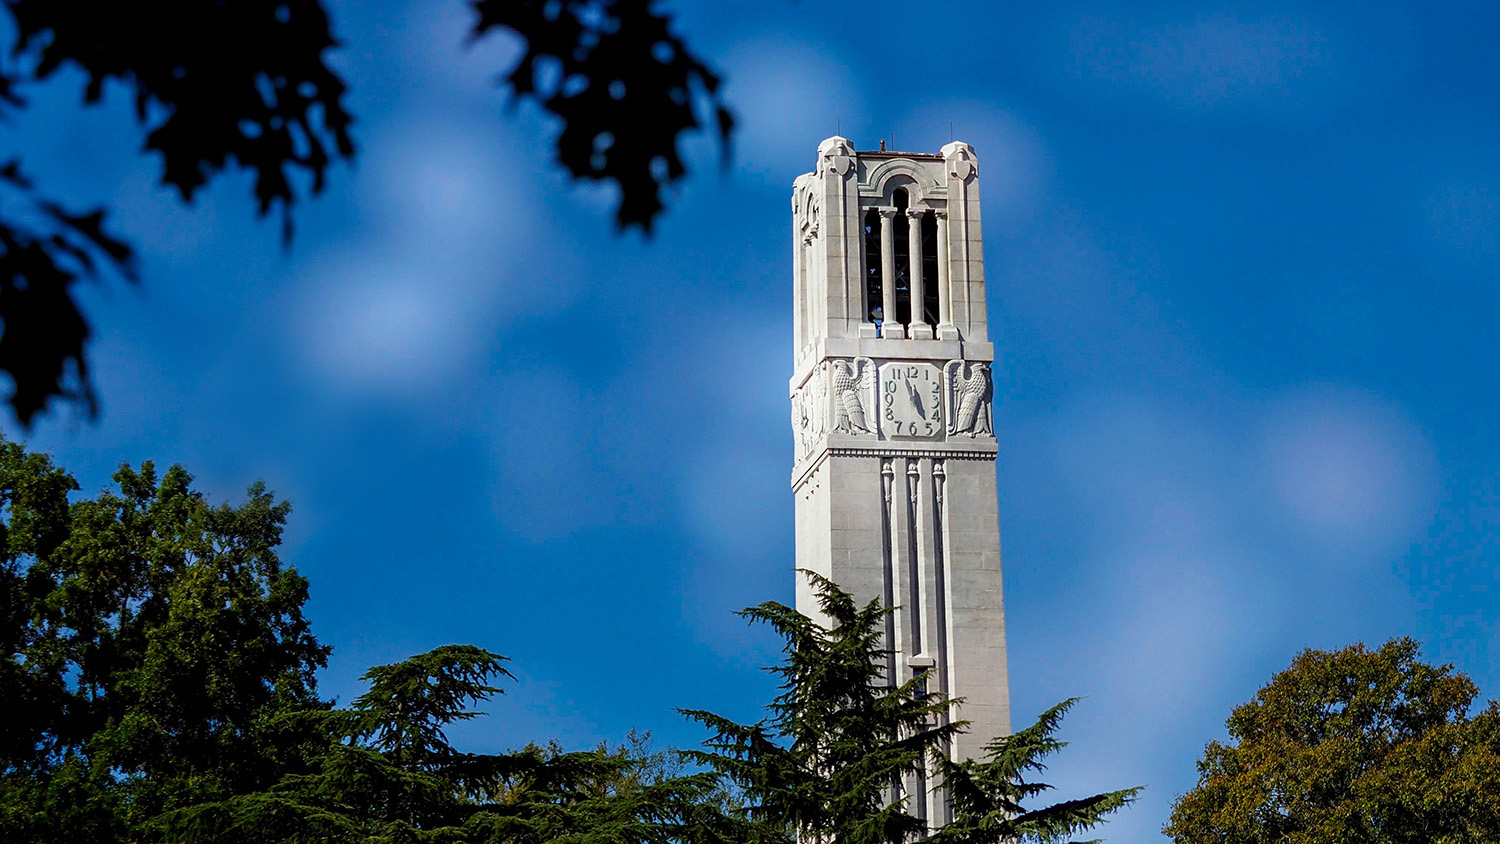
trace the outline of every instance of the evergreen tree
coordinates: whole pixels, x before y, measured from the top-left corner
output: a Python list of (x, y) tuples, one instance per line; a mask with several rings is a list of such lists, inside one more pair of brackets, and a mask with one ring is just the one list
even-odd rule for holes
[(732, 839), (719, 808), (725, 797), (712, 774), (683, 775), (638, 737), (625, 747), (572, 753), (532, 746), (511, 754), (471, 755), (451, 747), (444, 729), (477, 714), (470, 707), (500, 691), (490, 680), (506, 676), (504, 658), (473, 646), (451, 645), (367, 672), (368, 691), (347, 708), (334, 708), (317, 696), (313, 677), (329, 651), (314, 639), (302, 614), (308, 583), (274, 554), (289, 508), (256, 484), (243, 505), (211, 507), (179, 466), (159, 476), (151, 463), (115, 473), (116, 490), (74, 502), (78, 482), (43, 456), (0, 440), (0, 636), (7, 647), (0, 670), (0, 842), (503, 842), (513, 844), (718, 844)]
[(476, 715), (470, 707), (499, 691), (488, 680), (506, 674), (499, 656), (470, 646), (446, 646), (396, 664), (374, 667), (365, 677), (371, 687), (350, 709), (308, 714), (325, 727), (329, 740), (311, 772), (290, 775), (268, 790), (178, 810), (162, 817), (157, 825), (166, 840), (234, 844), (280, 844), (284, 842), (465, 842), (472, 844), (706, 844), (726, 840), (710, 803), (716, 787), (712, 775), (677, 776), (662, 767), (660, 755), (641, 755), (639, 746), (568, 753), (532, 745), (516, 753), (490, 755), (461, 753), (447, 742), (444, 726)]
[(1028, 771), (1041, 772), (1046, 768), (1041, 760), (1067, 746), (1053, 736), (1063, 716), (1077, 702), (1075, 697), (1044, 711), (1035, 724), (1012, 735), (995, 738), (987, 744), (981, 759), (955, 761), (939, 756), (936, 763), (953, 809), (953, 821), (930, 837), (931, 844), (1008, 844), (1012, 842), (1059, 843), (1100, 823), (1105, 816), (1131, 803), (1142, 787), (1117, 790), (1028, 811), (1021, 803), (1053, 788), (1049, 784), (1026, 781)]
[(773, 601), (742, 611), (750, 621), (770, 624), (785, 640), (783, 663), (770, 669), (782, 678), (781, 690), (762, 721), (746, 725), (699, 709), (684, 712), (713, 731), (704, 751), (685, 752), (685, 757), (723, 775), (740, 790), (749, 840), (762, 844), (902, 844), (929, 833), (901, 788), (931, 766), (952, 796), (953, 823), (932, 837), (948, 844), (998, 844), (1014, 840), (1059, 841), (1069, 833), (1090, 827), (1131, 800), (1138, 789), (1117, 791), (1028, 813), (1018, 803), (1049, 787), (1022, 781), (1024, 771), (1041, 769), (1040, 759), (1064, 746), (1050, 736), (1070, 701), (1053, 708), (1032, 728), (992, 742), (985, 760), (952, 762), (945, 753), (955, 735), (968, 725), (952, 717), (961, 702), (927, 690), (921, 675), (897, 685), (886, 682), (883, 667), (891, 653), (883, 647), (884, 618), (891, 610), (873, 601), (861, 608), (850, 594), (816, 573), (805, 572), (815, 586), (821, 612), (830, 626)]

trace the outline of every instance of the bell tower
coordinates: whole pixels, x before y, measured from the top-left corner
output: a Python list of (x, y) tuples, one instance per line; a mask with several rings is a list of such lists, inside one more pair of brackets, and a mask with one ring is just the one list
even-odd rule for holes
[[(929, 689), (965, 699), (959, 715), (972, 723), (953, 749), (955, 758), (976, 757), (985, 742), (1010, 730), (991, 383), (994, 348), (988, 337), (975, 151), (965, 142), (949, 143), (937, 154), (854, 150), (847, 138), (832, 137), (818, 145), (816, 170), (796, 178), (793, 188), (795, 369), (790, 386), (796, 452), (791, 484), (796, 496), (796, 563), (831, 579), (863, 602), (878, 598), (897, 609), (887, 621), (886, 639), (894, 654), (885, 673), (897, 683), (925, 674)], [(913, 807), (934, 829), (947, 821), (946, 803), (925, 782), (907, 783)], [(817, 609), (807, 581), (798, 578), (797, 609), (813, 615)]]

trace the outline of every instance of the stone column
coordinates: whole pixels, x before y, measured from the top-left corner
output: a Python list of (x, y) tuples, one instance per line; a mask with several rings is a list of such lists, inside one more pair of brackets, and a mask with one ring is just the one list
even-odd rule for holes
[(908, 336), (914, 339), (931, 339), (933, 335), (932, 327), (925, 322), (925, 295), (923, 275), (923, 263), (921, 225), (925, 209), (907, 209), (910, 275), (911, 319)]
[(884, 208), (879, 210), (881, 217), (881, 246), (883, 311), (881, 337), (903, 339), (905, 335), (904, 329), (896, 320), (894, 241), (893, 223), (896, 212), (894, 208)]
[(937, 338), (944, 340), (959, 340), (959, 332), (952, 319), (952, 292), (950, 282), (950, 256), (948, 219), (947, 210), (935, 210), (937, 229), (936, 247), (937, 253), (937, 281), (939, 297), (939, 324), (937, 328)]

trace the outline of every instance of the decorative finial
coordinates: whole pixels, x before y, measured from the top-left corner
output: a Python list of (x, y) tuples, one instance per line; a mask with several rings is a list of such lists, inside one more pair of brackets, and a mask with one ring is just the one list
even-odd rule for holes
[(879, 148), (881, 152), (886, 151), (886, 141), (882, 138), (879, 143)]

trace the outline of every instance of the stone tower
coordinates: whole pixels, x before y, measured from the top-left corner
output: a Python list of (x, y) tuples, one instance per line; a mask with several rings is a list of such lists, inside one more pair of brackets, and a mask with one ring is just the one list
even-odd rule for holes
[[(898, 682), (925, 673), (930, 689), (966, 699), (959, 716), (973, 723), (952, 750), (958, 758), (977, 756), (985, 742), (1010, 730), (990, 371), (995, 356), (987, 331), (976, 158), (969, 144), (952, 142), (938, 154), (856, 152), (846, 138), (834, 137), (819, 144), (816, 169), (796, 179), (793, 187), (795, 369), (790, 384), (796, 456), (791, 482), (796, 496), (796, 566), (823, 574), (864, 602), (876, 598), (899, 609), (888, 619), (887, 640), (895, 655), (886, 672)], [(923, 782), (907, 783), (914, 810), (935, 827), (947, 822), (946, 803)], [(798, 577), (797, 607), (806, 614), (817, 613), (810, 586)]]

